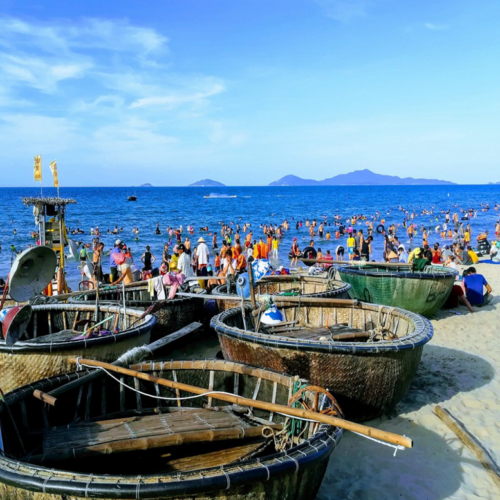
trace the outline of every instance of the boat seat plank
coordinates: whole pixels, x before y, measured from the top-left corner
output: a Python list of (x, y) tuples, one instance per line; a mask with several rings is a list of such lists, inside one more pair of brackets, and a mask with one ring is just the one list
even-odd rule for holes
[[(189, 443), (198, 443), (227, 440), (239, 440), (255, 438), (261, 438), (264, 426), (235, 414), (229, 407), (220, 410), (200, 409), (188, 409), (171, 413), (125, 418), (106, 421), (78, 423), (63, 427), (52, 428), (45, 434), (43, 442), (43, 454), (31, 457), (31, 463), (41, 463), (110, 454), (179, 446)], [(277, 430), (281, 429), (282, 425), (269, 425)]]

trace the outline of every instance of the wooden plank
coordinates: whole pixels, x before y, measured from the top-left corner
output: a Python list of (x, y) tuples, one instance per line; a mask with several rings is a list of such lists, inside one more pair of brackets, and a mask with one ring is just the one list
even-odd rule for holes
[[(180, 393), (179, 389), (176, 389), (175, 391), (177, 399), (177, 406), (180, 407), (181, 407)], [(172, 376), (174, 381), (177, 382), (177, 374), (175, 370), (172, 370)], [(154, 384), (158, 387), (159, 387), (158, 384)]]
[(459, 420), (448, 410), (437, 404), (434, 408), (434, 412), (458, 437), (474, 454), (496, 484), (500, 489), (500, 468), (491, 454), (480, 442), (474, 435), (470, 433), (464, 424)]
[[(209, 391), (213, 391), (214, 385), (214, 379), (215, 373), (212, 369), (209, 374), (209, 385), (208, 389)], [(212, 397), (208, 397), (208, 407), (211, 407), (212, 403)]]
[(90, 416), (91, 408), (92, 397), (93, 389), (93, 382), (88, 383), (88, 389), (87, 396), (85, 414), (85, 420), (89, 420)]
[(77, 400), (75, 407), (74, 421), (75, 419), (76, 421), (79, 416), (79, 413), (84, 389), (84, 385), (81, 385), (78, 393)]
[(120, 410), (121, 412), (125, 411), (125, 395), (124, 378), (122, 375), (120, 378)]
[[(142, 409), (142, 398), (140, 393), (138, 392), (136, 392), (136, 396), (137, 408), (140, 412)], [(134, 381), (134, 386), (136, 390), (136, 391), (140, 391), (140, 383), (139, 379), (135, 378)]]

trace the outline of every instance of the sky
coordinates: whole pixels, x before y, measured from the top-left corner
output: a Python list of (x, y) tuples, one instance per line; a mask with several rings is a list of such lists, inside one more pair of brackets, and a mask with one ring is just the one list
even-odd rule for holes
[(136, 186), (146, 182), (158, 186), (183, 186), (207, 177), (229, 185), (265, 185), (288, 174), (317, 180), (365, 168), (382, 174), (441, 179), (476, 184), (500, 181), (500, 1), (491, 0), (185, 0), (28, 1), (0, 0), (0, 186), (37, 186), (33, 178), (33, 155), (42, 154), (44, 185), (51, 185), (49, 162), (57, 160), (60, 186)]

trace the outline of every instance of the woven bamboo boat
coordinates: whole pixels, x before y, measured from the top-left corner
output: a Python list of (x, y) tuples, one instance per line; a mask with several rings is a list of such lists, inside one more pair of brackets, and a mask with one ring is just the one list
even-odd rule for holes
[(347, 418), (359, 421), (368, 420), (391, 410), (407, 392), (414, 377), (421, 358), (423, 347), (433, 336), (432, 324), (425, 318), (404, 310), (361, 303), (356, 305), (328, 305), (302, 299), (303, 303), (289, 303), (285, 299), (274, 299), (284, 316), (283, 326), (255, 325), (259, 320), (247, 305), (244, 326), (241, 309), (227, 310), (212, 319), (211, 325), (217, 332), (225, 359), (263, 366), (281, 372), (292, 373), (308, 379), (313, 383), (329, 389), (339, 402)]
[[(177, 399), (191, 394), (126, 375), (119, 375), (119, 381), (144, 394), (127, 389), (115, 379), (104, 375), (98, 384), (87, 383), (66, 393), (61, 401), (47, 411), (44, 403), (32, 396), (34, 390), (49, 391), (86, 374), (84, 371), (42, 380), (9, 393), (0, 404), (0, 421), (4, 452), (0, 456), (0, 497), (39, 500), (76, 498), (165, 499), (207, 499), (306, 500), (315, 498), (332, 452), (341, 438), (342, 432), (338, 427), (301, 421), (264, 410), (228, 404), (206, 395), (195, 399)], [(291, 396), (326, 412), (336, 402), (324, 391), (308, 386), (301, 380), (266, 370), (223, 361), (176, 361), (136, 365), (134, 369), (169, 380), (196, 385), (209, 391), (227, 391), (253, 400), (287, 405)]]
[(342, 280), (351, 285), (350, 292), (353, 298), (372, 303), (402, 308), (429, 317), (442, 307), (449, 296), (458, 272), (450, 268), (439, 266), (428, 266), (424, 272), (412, 272), (411, 265), (396, 272), (393, 268), (385, 267), (381, 264), (367, 264), (363, 265), (352, 265), (339, 267), (338, 272)]
[[(152, 340), (156, 340), (164, 336), (180, 329), (192, 322), (202, 320), (204, 313), (204, 300), (191, 297), (178, 297), (161, 301), (161, 306), (156, 296), (151, 298), (146, 286), (139, 286), (137, 287), (125, 288), (125, 298), (126, 306), (139, 310), (144, 311), (154, 305), (158, 307), (152, 314), (156, 317), (157, 321), (152, 330), (151, 335)], [(123, 305), (123, 289), (119, 287), (112, 287), (99, 291), (99, 303), (108, 305), (110, 304)], [(96, 298), (96, 292), (92, 290), (70, 298), (67, 302), (74, 303), (82, 303), (95, 302)], [(200, 294), (204, 294), (207, 292), (199, 287), (194, 289), (194, 293)]]
[(113, 318), (102, 326), (112, 332), (117, 329), (118, 333), (87, 339), (73, 340), (93, 324), (96, 309), (93, 305), (62, 304), (32, 305), (33, 313), (24, 336), (13, 345), (7, 346), (5, 340), (0, 339), (0, 367), (1, 379), (0, 386), (4, 392), (43, 378), (61, 374), (76, 369), (67, 361), (72, 357), (85, 355), (87, 357), (104, 361), (114, 361), (122, 354), (134, 347), (149, 343), (151, 330), (156, 320), (151, 314), (140, 320), (143, 312), (127, 308), (124, 315), (123, 308), (111, 306), (100, 306), (97, 321)]
[[(261, 295), (298, 295), (306, 297), (339, 298), (350, 298), (349, 291), (350, 285), (337, 280), (331, 279), (324, 273), (318, 276), (305, 274), (298, 274), (271, 276), (267, 276), (257, 283), (255, 287), (255, 293)], [(212, 295), (237, 295), (235, 282), (231, 282), (228, 284), (220, 285), (212, 290)], [(222, 300), (217, 300), (217, 305), (219, 312), (221, 312), (234, 307), (238, 304), (231, 300), (226, 301)]]

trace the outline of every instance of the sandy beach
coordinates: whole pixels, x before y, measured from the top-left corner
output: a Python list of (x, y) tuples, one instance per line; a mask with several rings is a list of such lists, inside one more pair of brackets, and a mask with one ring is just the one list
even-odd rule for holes
[(369, 425), (411, 437), (414, 441), (414, 449), (399, 451), (393, 456), (394, 450), (347, 432), (333, 454), (323, 483), (318, 496), (318, 500), (339, 499), (361, 500), (396, 499), (416, 500), (473, 499), (500, 499), (500, 488), (476, 457), (434, 412), (435, 404), (445, 408), (467, 428), (493, 456), (496, 462), (500, 462), (500, 360), (498, 321), (500, 316), (500, 265), (477, 264), (476, 268), (492, 286), (494, 297), (490, 304), (472, 314), (464, 307), (453, 310), (461, 315), (442, 310), (432, 321), (435, 330), (433, 340), (426, 345), (417, 375), (408, 394), (391, 415), (371, 421)]

